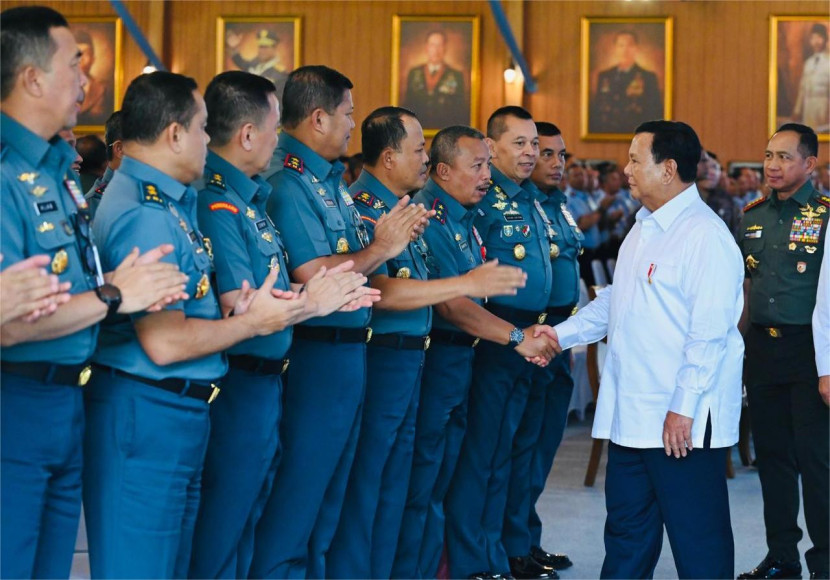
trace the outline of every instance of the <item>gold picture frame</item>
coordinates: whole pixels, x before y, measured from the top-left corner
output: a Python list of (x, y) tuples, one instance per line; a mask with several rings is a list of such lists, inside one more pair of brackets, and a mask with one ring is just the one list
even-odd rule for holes
[(480, 90), (480, 17), (475, 15), (453, 16), (413, 16), (393, 15), (391, 101), (393, 105), (408, 108), (418, 115), (427, 138), (432, 137), (442, 128), (452, 125), (465, 125), (476, 126), (479, 112)]
[(119, 17), (67, 17), (68, 22), (81, 52), (80, 67), (87, 77), (87, 84), (84, 89), (85, 95), (74, 131), (79, 134), (103, 133), (106, 121), (111, 114), (120, 107), (123, 76), (122, 45), (123, 39), (122, 22)]
[(262, 17), (218, 16), (216, 28), (216, 50), (217, 74), (229, 70), (242, 70), (263, 76), (274, 82), (281, 102), (285, 81), (289, 73), (301, 65), (301, 48), (302, 20), (300, 16)]
[(580, 77), (581, 85), (581, 136), (583, 140), (615, 141), (630, 140), (637, 126), (647, 120), (672, 119), (673, 29), (673, 17), (581, 17)]
[[(828, 53), (827, 33), (830, 28), (830, 18), (826, 15), (770, 15), (770, 50), (768, 131), (771, 136), (785, 122), (796, 122), (811, 126), (816, 132), (820, 141), (830, 142), (830, 57)], [(824, 36), (823, 50), (817, 50), (813, 44)]]

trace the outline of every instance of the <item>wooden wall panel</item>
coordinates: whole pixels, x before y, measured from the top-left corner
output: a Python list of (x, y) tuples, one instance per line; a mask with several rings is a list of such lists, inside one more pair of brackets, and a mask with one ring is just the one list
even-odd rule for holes
[[(675, 61), (674, 66), (674, 118), (690, 123), (698, 131), (705, 146), (717, 152), (722, 160), (760, 160), (767, 138), (769, 15), (828, 13), (825, 0), (726, 0), (654, 1), (586, 0), (578, 1), (524, 1), (524, 50), (540, 92), (524, 96), (524, 103), (537, 119), (554, 121), (563, 131), (569, 148), (582, 157), (626, 160), (628, 142), (583, 142), (579, 136), (579, 24), (581, 16), (674, 16)], [(354, 81), (355, 119), (358, 124), (370, 111), (389, 102), (391, 78), (391, 23), (393, 14), (476, 14), (481, 16), (481, 89), (479, 129), (484, 127), (488, 114), (505, 102), (502, 72), (510, 59), (485, 1), (377, 1), (304, 0), (242, 1), (127, 0), (128, 8), (173, 71), (192, 75), (203, 89), (215, 72), (216, 17), (220, 16), (293, 15), (302, 16), (302, 63), (325, 64), (342, 71)], [(102, 0), (59, 1), (44, 2), (70, 16), (114, 14), (109, 3)], [(134, 42), (125, 35), (125, 85), (140, 72), (146, 61)], [(351, 152), (360, 149), (359, 127), (352, 139)], [(828, 143), (820, 144), (820, 159), (828, 159)], [(24, 3), (4, 0), (3, 8)]]
[[(625, 162), (629, 143), (621, 142), (593, 142), (580, 140), (579, 71), (580, 21), (581, 16), (674, 16), (674, 119), (685, 121), (695, 128), (705, 146), (717, 153), (722, 161), (739, 160), (761, 160), (768, 137), (767, 128), (769, 54), (769, 15), (828, 13), (826, 1), (770, 1), (705, 1), (613, 2), (609, 1), (553, 2), (528, 2), (526, 6), (525, 51), (534, 76), (539, 84), (539, 93), (526, 97), (525, 103), (537, 119), (555, 122), (563, 132), (568, 148), (581, 157), (612, 159)], [(828, 143), (821, 143), (819, 159), (828, 160)]]

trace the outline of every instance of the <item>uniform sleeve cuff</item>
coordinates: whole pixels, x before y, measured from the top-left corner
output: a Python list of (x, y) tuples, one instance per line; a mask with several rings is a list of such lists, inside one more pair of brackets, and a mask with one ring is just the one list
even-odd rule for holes
[(578, 329), (572, 318), (570, 318), (553, 327), (558, 337), (560, 346), (563, 350), (567, 350), (578, 344)]
[(676, 387), (670, 405), (669, 410), (673, 412), (690, 418), (694, 418), (697, 405), (701, 395)]

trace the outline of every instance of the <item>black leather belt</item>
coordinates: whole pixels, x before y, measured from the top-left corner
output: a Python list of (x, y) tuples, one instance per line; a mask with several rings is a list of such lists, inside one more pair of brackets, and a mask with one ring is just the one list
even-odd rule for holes
[(548, 312), (533, 311), (504, 306), (490, 302), (485, 306), (489, 311), (497, 316), (522, 328), (535, 324), (543, 324), (547, 318)]
[(786, 336), (791, 336), (808, 333), (812, 332), (812, 325), (781, 325), (774, 327), (769, 327), (753, 323), (752, 326), (757, 330), (773, 338), (782, 338)]
[(269, 359), (247, 355), (228, 355), (228, 362), (230, 367), (235, 369), (242, 370), (263, 375), (281, 375), (288, 369), (290, 362), (288, 358), (280, 359)]
[(92, 368), (87, 362), (76, 365), (67, 365), (51, 364), (40, 362), (19, 362), (1, 361), (0, 366), (0, 371), (32, 379), (44, 383), (53, 383), (71, 386), (83, 386), (87, 384), (92, 374)]
[(479, 343), (480, 339), (463, 332), (457, 331), (452, 331), (435, 328), (431, 330), (430, 335), (432, 341), (437, 343), (461, 346), (473, 348)]
[(420, 337), (408, 336), (397, 334), (374, 334), (371, 340), (371, 345), (402, 350), (428, 350), (431, 340), (429, 335)]
[(369, 343), (372, 338), (372, 328), (349, 328), (327, 327), (303, 326), (295, 326), (293, 332), (294, 337), (306, 340), (324, 342), (365, 343)]
[(546, 312), (549, 316), (562, 317), (566, 317), (575, 314), (577, 309), (575, 304), (570, 304), (572, 305), (553, 307), (547, 307)]
[(170, 392), (197, 399), (208, 403), (212, 403), (220, 392), (220, 388), (215, 384), (211, 383), (205, 384), (178, 378), (172, 378), (156, 380), (139, 376), (110, 367), (99, 365), (94, 365), (97, 370), (109, 373), (113, 375), (122, 377)]

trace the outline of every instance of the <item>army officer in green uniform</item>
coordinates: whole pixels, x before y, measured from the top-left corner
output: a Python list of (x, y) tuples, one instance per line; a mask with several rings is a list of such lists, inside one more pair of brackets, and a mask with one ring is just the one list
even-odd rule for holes
[(446, 34), (439, 29), (427, 33), (425, 49), (427, 62), (412, 68), (408, 74), (403, 106), (415, 112), (425, 128), (441, 128), (451, 125), (468, 123), (470, 119), (463, 75), (460, 71), (449, 66), (444, 60), (447, 41)]

